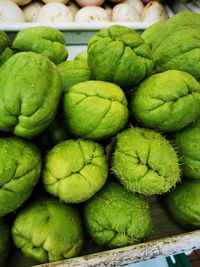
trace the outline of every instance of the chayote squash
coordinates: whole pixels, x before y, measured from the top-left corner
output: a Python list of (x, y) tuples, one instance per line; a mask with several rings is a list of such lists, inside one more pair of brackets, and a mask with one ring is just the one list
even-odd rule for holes
[(53, 120), (56, 114), (62, 91), (62, 85), (60, 76), (56, 66), (46, 56), (31, 52), (21, 52), (16, 54), (7, 60), (0, 69), (0, 130), (12, 133), (20, 137), (27, 138), (32, 138), (40, 134)]
[(52, 27), (44, 26), (40, 26), (38, 27), (29, 27), (22, 30), (17, 34), (12, 44), (12, 48), (20, 52), (29, 51), (30, 51), (41, 54), (48, 57), (48, 58), (56, 64), (58, 64), (67, 59), (68, 55), (68, 52), (65, 46), (66, 42), (66, 39), (62, 32)]

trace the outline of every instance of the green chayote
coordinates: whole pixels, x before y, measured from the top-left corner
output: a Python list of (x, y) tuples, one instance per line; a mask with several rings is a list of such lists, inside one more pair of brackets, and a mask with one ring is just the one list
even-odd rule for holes
[(200, 182), (195, 180), (191, 181), (184, 181), (174, 190), (164, 195), (165, 203), (171, 215), (177, 223), (184, 227), (184, 228), (192, 230), (193, 229), (200, 229), (200, 215), (199, 211), (200, 203)]
[(11, 132), (20, 137), (27, 138), (33, 138), (42, 132), (53, 120), (55, 116), (62, 92), (62, 85), (59, 73), (55, 64), (42, 55), (31, 52), (22, 52), (16, 54), (7, 60), (0, 69), (0, 130), (8, 132)]
[(14, 54), (14, 52), (9, 46), (9, 39), (6, 33), (2, 31), (0, 31), (0, 66), (9, 58)]
[(111, 82), (118, 84), (121, 88), (126, 89), (133, 88), (137, 84), (142, 81), (145, 77), (150, 75), (152, 71), (153, 66), (153, 62), (151, 58), (151, 51), (148, 45), (134, 30), (124, 26), (116, 25), (111, 26), (98, 32), (89, 40), (88, 47), (88, 64), (91, 70), (93, 79), (106, 81)]
[(82, 202), (90, 198), (98, 191), (102, 188), (106, 181), (108, 173), (108, 166), (103, 148), (98, 144), (92, 141), (88, 140), (77, 139), (79, 140), (68, 140), (60, 143), (50, 150), (46, 156), (44, 169), (43, 176), (43, 180), (44, 186), (48, 192), (58, 197), (62, 201), (69, 203), (77, 203)]
[[(200, 82), (200, 74), (199, 70), (200, 66), (200, 37), (199, 39), (200, 31), (200, 14), (195, 13), (191, 12), (183, 12), (178, 14), (177, 14), (158, 26), (157, 24), (153, 25), (152, 28), (147, 29), (142, 35), (142, 36), (147, 43), (149, 43), (152, 48), (152, 56), (154, 63), (154, 67), (156, 72), (161, 72), (165, 70), (175, 69), (187, 72), (193, 76)], [(154, 33), (152, 38), (151, 33)]]
[(62, 32), (52, 27), (44, 26), (41, 26), (37, 27), (29, 27), (22, 30), (17, 34), (13, 42), (12, 47), (14, 49), (21, 52), (28, 51), (30, 51), (41, 54), (48, 57), (48, 58), (56, 64), (58, 64), (67, 59), (68, 55), (67, 49), (65, 47), (66, 41), (65, 37)]
[(26, 256), (38, 263), (43, 263), (56, 261), (77, 256), (80, 252), (83, 242), (83, 231), (80, 217), (75, 207), (73, 206), (61, 203), (57, 200), (52, 198), (43, 198), (33, 202), (19, 212), (16, 217), (12, 229), (12, 234), (15, 245), (22, 250), (25, 256)]
[(65, 93), (70, 87), (71, 87), (76, 84), (82, 82), (84, 82), (90, 80), (91, 76), (91, 73), (89, 69), (88, 65), (85, 61), (77, 60), (70, 60), (63, 62), (57, 66), (61, 77)]
[(146, 195), (160, 194), (166, 192), (171, 188), (175, 186), (176, 182), (180, 179), (180, 173), (177, 154), (171, 144), (162, 136), (158, 133), (148, 129), (133, 127), (123, 131), (117, 135), (111, 162), (112, 169), (115, 175), (118, 179), (128, 190)]
[(0, 170), (0, 217), (14, 211), (23, 204), (24, 201), (29, 197), (32, 192), (34, 187), (38, 181), (40, 176), (42, 160), (41, 159), (40, 153), (36, 146), (24, 140), (17, 138), (11, 137), (6, 138), (0, 138), (0, 155), (1, 159)]
[(86, 63), (87, 63), (88, 54), (86, 49), (85, 51), (82, 51), (77, 54), (76, 55), (74, 58), (74, 60), (82, 61)]
[(87, 81), (85, 82), (79, 83), (73, 86), (66, 92), (64, 96), (63, 103), (64, 123), (71, 134), (76, 137), (80, 137), (88, 139), (98, 140), (107, 138), (115, 134), (124, 128), (127, 123), (128, 119), (128, 115), (127, 102), (125, 95), (120, 87), (112, 83), (101, 81)]
[(183, 176), (187, 177), (188, 178), (200, 179), (200, 120), (198, 120), (191, 124), (180, 131), (175, 133), (172, 135), (172, 139), (174, 143), (176, 149), (179, 154), (180, 160), (181, 165), (180, 165), (182, 172)]
[(131, 114), (133, 119), (136, 119), (141, 126), (158, 130), (165, 132), (172, 132), (180, 130), (194, 121), (200, 116), (200, 85), (190, 74), (176, 70), (171, 70), (156, 74), (155, 74), (145, 79), (133, 93), (130, 105)]

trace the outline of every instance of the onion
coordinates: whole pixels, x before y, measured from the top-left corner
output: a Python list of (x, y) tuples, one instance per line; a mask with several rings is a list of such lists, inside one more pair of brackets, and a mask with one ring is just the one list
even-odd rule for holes
[(73, 21), (73, 17), (72, 13), (68, 7), (63, 4), (59, 3), (51, 2), (53, 3), (44, 4), (46, 5), (42, 6), (38, 14), (37, 18), (37, 22), (43, 22), (58, 23), (67, 22), (71, 22)]
[(83, 7), (86, 6), (100, 6), (106, 1), (104, 0), (75, 0), (79, 6)]
[(1, 0), (0, 3), (0, 22), (12, 23), (17, 22), (25, 22), (25, 20), (23, 12), (18, 6), (17, 4), (11, 1), (5, 0)]
[(109, 19), (106, 12), (104, 8), (93, 6), (87, 6), (89, 7), (84, 7), (79, 10), (76, 14), (75, 18), (75, 22), (90, 22), (88, 23), (95, 22), (108, 22), (109, 20)]
[(115, 22), (138, 22), (140, 21), (140, 17), (136, 10), (131, 6), (128, 4), (121, 3), (114, 6), (112, 14), (112, 20)]
[(150, 3), (146, 5), (141, 15), (141, 20), (144, 22), (151, 23), (155, 23), (164, 20), (168, 18), (168, 16), (164, 7), (163, 6), (163, 5), (156, 1), (151, 1)]
[(39, 12), (40, 8), (44, 5), (41, 2), (37, 1), (38, 2), (33, 2), (29, 4), (24, 7), (23, 8), (22, 10), (24, 14), (26, 22), (36, 22), (37, 18), (37, 16)]

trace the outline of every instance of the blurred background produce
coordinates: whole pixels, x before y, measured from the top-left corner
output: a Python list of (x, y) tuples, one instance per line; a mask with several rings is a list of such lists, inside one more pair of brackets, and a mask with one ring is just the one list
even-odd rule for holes
[(153, 23), (167, 19), (167, 12), (162, 1), (136, 0), (40, 0), (2, 0), (0, 3), (1, 16), (0, 17), (0, 22), (11, 23), (16, 22), (20, 23), (23, 22), (54, 23), (77, 22), (85, 22), (89, 23), (96, 22), (142, 22)]

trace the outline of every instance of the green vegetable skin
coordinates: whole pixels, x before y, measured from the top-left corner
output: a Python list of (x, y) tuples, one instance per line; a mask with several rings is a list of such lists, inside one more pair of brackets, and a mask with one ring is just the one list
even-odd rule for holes
[(68, 140), (61, 143), (54, 147), (47, 155), (45, 161), (43, 176), (43, 180), (44, 186), (48, 192), (58, 197), (62, 201), (69, 203), (78, 203), (86, 200), (93, 196), (94, 194), (102, 188), (107, 178), (108, 172), (108, 167), (104, 151), (102, 147), (98, 144), (88, 140), (83, 140), (80, 139), (76, 140)]
[(2, 219), (0, 219), (0, 267), (6, 266), (5, 263), (9, 253), (10, 249), (10, 232), (8, 228)]
[[(183, 12), (174, 16), (167, 20), (159, 26), (156, 24), (151, 27), (145, 31), (142, 35), (145, 41), (149, 44), (152, 49), (152, 59), (153, 57), (155, 71), (160, 72), (171, 69), (175, 69), (187, 72), (193, 76), (200, 82), (200, 56), (199, 39), (198, 37), (200, 33), (200, 15), (192, 12)], [(152, 38), (151, 33), (154, 33)]]
[(145, 77), (150, 75), (152, 71), (153, 67), (153, 62), (151, 58), (151, 51), (149, 47), (139, 35), (131, 29), (123, 26), (115, 25), (108, 28), (109, 29), (104, 29), (95, 34), (89, 41), (88, 46), (88, 64), (91, 70), (93, 79), (106, 81), (111, 82), (118, 84), (121, 88), (126, 89), (132, 88), (137, 84), (142, 81)]
[(6, 33), (2, 31), (0, 31), (0, 66), (10, 57), (14, 54), (14, 51), (8, 47), (9, 45), (9, 41), (8, 37)]
[(62, 32), (52, 27), (45, 26), (42, 26), (38, 27), (29, 27), (20, 31), (15, 38), (12, 45), (12, 48), (17, 50), (21, 52), (28, 51), (30, 51), (41, 54), (48, 57), (48, 58), (56, 64), (58, 64), (67, 59), (68, 55), (68, 53), (65, 47), (66, 41), (65, 37)]
[(199, 181), (192, 180), (194, 181), (184, 181), (174, 190), (170, 192), (165, 195), (165, 204), (175, 221), (182, 226), (187, 229), (199, 229), (200, 227), (200, 215), (199, 211), (200, 203), (200, 185)]
[(97, 140), (105, 139), (115, 134), (124, 128), (128, 120), (128, 116), (127, 101), (125, 95), (119, 86), (114, 84), (102, 81), (87, 81), (85, 82), (76, 84), (69, 89), (64, 96), (63, 103), (63, 110), (65, 122), (67, 128), (72, 135), (76, 137), (80, 137), (88, 139)]
[(184, 177), (195, 179), (200, 179), (200, 120), (197, 120), (192, 124), (178, 132), (173, 134), (172, 139), (173, 142), (180, 157), (180, 161), (181, 165), (180, 166)]
[(85, 61), (77, 60), (71, 60), (63, 62), (62, 63), (58, 65), (58, 69), (61, 76), (61, 77), (65, 92), (69, 90), (69, 88), (78, 83), (83, 82), (90, 80), (91, 76), (91, 73), (89, 69), (88, 65)]
[(64, 126), (63, 126), (60, 112), (59, 111), (56, 115), (56, 116), (53, 121), (44, 132), (43, 132), (34, 140), (40, 149), (41, 151), (45, 151), (51, 148), (57, 144), (70, 138), (68, 133)]
[(172, 146), (167, 140), (158, 133), (148, 129), (138, 128), (134, 127), (123, 131), (117, 135), (112, 158), (111, 167), (114, 173), (119, 180), (128, 190), (146, 195), (160, 194), (166, 192), (175, 185), (180, 178), (180, 174), (177, 155)]
[(8, 45), (8, 41), (9, 43), (8, 37), (6, 33), (2, 31), (0, 31), (0, 52), (1, 54)]
[(153, 75), (144, 80), (133, 93), (130, 105), (130, 112), (134, 120), (135, 117), (141, 126), (150, 128), (166, 132), (172, 132), (177, 131), (188, 125), (197, 119), (200, 115), (200, 85), (192, 76), (187, 73), (175, 70), (171, 70)]
[(74, 60), (82, 61), (86, 63), (87, 63), (88, 55), (87, 50), (83, 51), (82, 51), (77, 54), (76, 55), (74, 58)]
[(22, 140), (18, 138), (0, 138), (0, 152), (1, 158), (0, 173), (0, 217), (14, 211), (23, 204), (23, 203), (30, 195), (40, 176), (42, 162), (39, 150), (32, 144), (26, 141)]
[(44, 56), (31, 52), (22, 52), (16, 54), (7, 60), (1, 68), (0, 71), (0, 130), (13, 133), (18, 136), (25, 138), (32, 138), (40, 134), (53, 120), (55, 116), (61, 95), (62, 91), (61, 79), (56, 66)]
[(83, 235), (80, 217), (75, 207), (61, 203), (55, 199), (51, 198), (44, 198), (36, 201), (20, 211), (15, 220), (12, 230), (12, 234), (15, 245), (20, 248), (25, 255), (36, 262), (41, 263), (51, 262), (77, 256), (80, 252), (83, 242)]
[(131, 193), (127, 191), (121, 186), (112, 182), (111, 184), (107, 185), (91, 199), (85, 204), (84, 209), (84, 219), (87, 229), (94, 240), (100, 245), (110, 248), (120, 247), (124, 246), (138, 243), (144, 240), (148, 236), (151, 231), (151, 216), (147, 201), (138, 195)]

